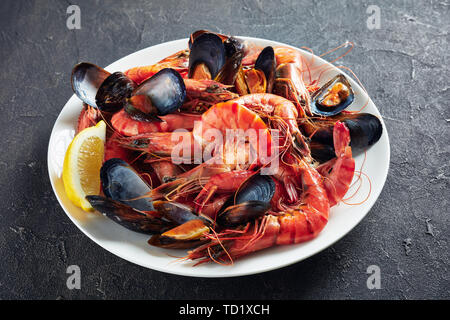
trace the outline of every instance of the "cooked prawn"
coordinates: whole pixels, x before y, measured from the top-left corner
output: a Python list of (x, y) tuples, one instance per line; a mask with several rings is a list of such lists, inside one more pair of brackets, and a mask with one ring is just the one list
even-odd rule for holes
[[(242, 96), (230, 101), (239, 103), (252, 110), (260, 111), (260, 114), (264, 114), (270, 116), (276, 123), (275, 127), (283, 132), (285, 137), (289, 137), (292, 136), (293, 147), (303, 156), (309, 158), (310, 156), (310, 151), (305, 139), (299, 129), (297, 123), (298, 112), (294, 104), (289, 100), (274, 94), (260, 93)], [(287, 125), (287, 133), (285, 127), (283, 124)]]
[(187, 258), (192, 259), (203, 259), (198, 262), (200, 263), (206, 262), (211, 260), (226, 261), (227, 258), (233, 260), (256, 251), (271, 247), (277, 245), (284, 245), (303, 242), (311, 239), (317, 236), (322, 230), (328, 222), (329, 208), (330, 208), (326, 191), (323, 184), (321, 175), (312, 167), (303, 160), (299, 160), (298, 165), (298, 169), (303, 187), (302, 201), (298, 206), (291, 208), (280, 214), (275, 215), (269, 214), (260, 219), (248, 225), (245, 232), (229, 230), (220, 234), (210, 234), (211, 241), (208, 243), (188, 252)]

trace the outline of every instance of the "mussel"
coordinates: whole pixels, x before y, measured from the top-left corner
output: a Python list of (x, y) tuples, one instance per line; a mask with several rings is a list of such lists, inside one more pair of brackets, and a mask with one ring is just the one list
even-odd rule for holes
[(145, 195), (150, 192), (151, 188), (129, 164), (118, 158), (112, 158), (105, 162), (101, 168), (100, 175), (104, 194), (110, 199), (121, 202), (135, 209), (142, 211), (151, 211), (155, 210), (151, 199)]
[(270, 45), (261, 51), (256, 60), (254, 68), (244, 70), (241, 68), (238, 73), (234, 85), (239, 95), (243, 95), (257, 93), (271, 93), (273, 88), (275, 77), (275, 70), (276, 64), (275, 59), (274, 50)]
[(178, 248), (178, 249), (195, 247), (208, 240), (203, 235), (208, 232), (212, 222), (209, 218), (195, 215), (190, 207), (180, 203), (164, 201), (155, 201), (154, 205), (158, 212), (165, 218), (175, 223), (177, 226), (160, 234), (155, 235), (150, 238), (148, 242), (151, 245), (166, 248)]
[(349, 113), (339, 114), (340, 115), (318, 119), (311, 119), (311, 122), (301, 124), (300, 127), (306, 136), (311, 136), (310, 147), (312, 157), (320, 162), (325, 162), (335, 157), (333, 137), (333, 132), (334, 124), (338, 121), (343, 122), (349, 130), (351, 139), (350, 144), (353, 155), (357, 155), (363, 152), (378, 141), (382, 134), (383, 130), (381, 122), (378, 117), (367, 113), (359, 113), (353, 114)]
[(153, 205), (158, 212), (163, 216), (171, 221), (172, 221), (178, 225), (181, 225), (189, 221), (193, 220), (197, 220), (199, 219), (203, 221), (205, 225), (211, 225), (212, 223), (211, 218), (204, 216), (199, 216), (193, 213), (193, 210), (189, 206), (179, 203), (171, 201), (154, 201)]
[(223, 34), (218, 33), (207, 30), (197, 30), (190, 35), (188, 44), (190, 49), (192, 48), (192, 44), (195, 42), (198, 37), (206, 33), (211, 33), (217, 35), (222, 41), (224, 45), (225, 49), (226, 57), (228, 58), (234, 55), (236, 52), (241, 51), (243, 52), (245, 49), (245, 45), (243, 41), (239, 39), (232, 36), (228, 36)]
[(266, 87), (264, 92), (271, 93), (273, 87), (275, 75), (275, 71), (276, 65), (274, 50), (272, 46), (267, 46), (262, 50), (257, 59), (255, 63), (255, 70), (259, 70), (263, 72), (265, 77)]
[(142, 83), (132, 92), (132, 96), (128, 99), (125, 109), (131, 115), (143, 120), (147, 118), (154, 119), (160, 116), (175, 112), (177, 110), (182, 106), (186, 97), (186, 86), (180, 74), (171, 68), (165, 68), (160, 71)]
[(245, 53), (245, 46), (243, 41), (234, 37), (216, 33), (205, 30), (199, 30), (191, 34), (189, 44), (191, 50), (190, 54), (189, 69), (189, 78), (200, 80), (211, 79), (226, 85), (234, 85), (239, 94), (244, 94), (248, 93), (247, 87), (245, 83), (244, 72), (242, 68), (242, 63)]
[[(154, 201), (146, 195), (152, 190), (147, 184), (131, 166), (123, 160), (116, 158), (112, 158), (104, 163), (100, 171), (100, 175), (103, 191), (106, 197), (98, 196), (88, 196), (87, 199), (95, 209), (114, 221), (131, 230), (145, 233), (156, 234), (160, 234), (166, 231), (171, 230), (179, 226), (186, 225), (189, 221), (200, 220), (205, 227), (210, 226), (212, 222), (209, 218), (201, 216), (197, 216), (190, 207), (176, 202), (162, 201)], [(187, 232), (188, 229), (179, 228), (165, 236), (172, 237), (183, 230)]]
[(207, 238), (201, 238), (190, 240), (179, 240), (169, 237), (161, 235), (155, 234), (147, 241), (150, 245), (162, 248), (169, 249), (184, 249), (195, 248), (201, 245), (211, 240)]
[(167, 231), (159, 235), (154, 235), (148, 242), (150, 245), (167, 248), (188, 248), (197, 246), (206, 240), (203, 234), (208, 232), (211, 221), (194, 215), (191, 211), (186, 211), (186, 206), (179, 204), (175, 204), (172, 202), (163, 202), (161, 205), (155, 202), (155, 206), (160, 208), (162, 214), (168, 215), (172, 218), (177, 219), (178, 226)]
[(72, 88), (74, 92), (82, 101), (91, 106), (99, 109), (103, 111), (111, 112), (116, 111), (124, 106), (126, 99), (130, 97), (133, 91), (136, 87), (135, 83), (121, 72), (110, 73), (94, 64), (83, 62), (78, 64), (73, 68), (71, 78)]
[(232, 196), (225, 203), (219, 211), (217, 218), (218, 223), (223, 226), (233, 226), (246, 223), (263, 215), (270, 209), (270, 202), (275, 192), (275, 184), (270, 176), (257, 174), (246, 181), (242, 187)]
[(195, 39), (191, 47), (189, 59), (189, 78), (201, 80), (204, 79), (214, 79), (226, 62), (226, 56), (225, 47), (220, 37), (213, 33), (203, 33)]
[(91, 203), (92, 207), (107, 217), (130, 230), (147, 234), (159, 234), (171, 229), (177, 225), (170, 221), (152, 214), (151, 212), (145, 212), (139, 211), (124, 203), (100, 196), (87, 196), (86, 199)]
[(221, 38), (222, 41), (226, 41), (228, 38), (228, 36), (211, 31), (203, 29), (199, 30), (198, 30), (190, 34), (188, 45), (190, 50), (192, 47), (192, 45), (197, 38), (203, 34), (207, 33), (211, 33), (216, 35)]
[(242, 66), (243, 52), (238, 50), (235, 54), (227, 59), (224, 65), (214, 79), (216, 81), (221, 83), (225, 85), (233, 85), (235, 82), (239, 72), (241, 71)]
[(226, 56), (227, 58), (231, 57), (236, 53), (240, 51), (243, 55), (245, 50), (245, 46), (244, 42), (237, 38), (233, 37), (229, 37), (223, 42), (224, 44)]
[(313, 114), (324, 116), (332, 116), (339, 113), (350, 105), (354, 100), (354, 93), (350, 83), (343, 74), (339, 74), (330, 80), (315, 92), (311, 97), (311, 110)]

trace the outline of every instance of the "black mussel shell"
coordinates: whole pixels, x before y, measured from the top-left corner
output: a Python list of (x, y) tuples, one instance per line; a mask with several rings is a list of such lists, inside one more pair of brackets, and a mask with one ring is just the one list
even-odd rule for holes
[(274, 81), (275, 77), (276, 63), (274, 51), (273, 47), (267, 46), (262, 50), (257, 59), (255, 63), (255, 69), (259, 69), (259, 70), (263, 71), (266, 78), (267, 83), (267, 87), (266, 92), (271, 93), (272, 91)]
[(175, 112), (177, 110), (182, 106), (186, 97), (186, 89), (184, 81), (178, 72), (170, 68), (166, 68), (161, 70), (150, 78), (139, 85), (132, 94), (132, 96), (144, 95), (150, 99), (152, 105), (156, 110), (152, 111), (160, 115), (164, 115)]
[(188, 42), (188, 46), (190, 50), (192, 47), (193, 42), (201, 35), (207, 33), (213, 33), (212, 31), (201, 29), (203, 30), (198, 30), (190, 34), (189, 40)]
[(150, 245), (167, 249), (188, 249), (197, 247), (210, 241), (209, 239), (185, 240), (176, 240), (169, 237), (162, 236), (157, 234), (155, 234), (147, 241)]
[(237, 192), (234, 198), (236, 204), (242, 203), (255, 200), (255, 201), (270, 202), (275, 192), (275, 184), (271, 177), (267, 175), (261, 175), (257, 174), (248, 179), (245, 183)]
[(124, 109), (129, 116), (133, 119), (139, 121), (148, 121), (152, 122), (156, 121), (159, 122), (163, 122), (163, 120), (157, 116), (157, 112), (156, 111), (148, 113), (141, 111), (140, 107), (139, 110), (133, 102), (129, 98), (126, 103)]
[(350, 145), (356, 153), (362, 152), (375, 143), (380, 139), (383, 130), (381, 122), (379, 118), (371, 114), (365, 113), (360, 113), (341, 121), (346, 125), (350, 132), (351, 140)]
[(224, 42), (223, 41), (225, 49), (226, 57), (229, 58), (231, 57), (238, 52), (244, 53), (245, 46), (243, 42), (243, 41), (240, 40), (234, 37), (228, 37)]
[(126, 98), (130, 97), (132, 92), (136, 86), (135, 83), (121, 72), (116, 72), (112, 74), (94, 64), (83, 62), (73, 67), (71, 78), (72, 88), (75, 94), (85, 103), (100, 110), (110, 112), (116, 111), (124, 106)]
[(245, 48), (245, 45), (243, 41), (239, 39), (234, 37), (216, 33), (208, 30), (197, 30), (190, 35), (188, 44), (190, 50), (192, 47), (193, 42), (201, 35), (207, 33), (211, 33), (216, 35), (221, 38), (225, 48), (226, 57), (228, 58), (232, 56), (237, 52), (244, 52)]
[(236, 194), (230, 197), (225, 203), (219, 211), (217, 221), (223, 225), (234, 225), (244, 223), (253, 219), (265, 213), (270, 207), (270, 202), (275, 192), (275, 184), (270, 176), (257, 174), (248, 179), (242, 187), (238, 190)]
[(198, 30), (190, 34), (188, 44), (189, 49), (191, 49), (193, 43), (196, 39), (197, 38), (202, 34), (206, 33), (210, 33), (210, 31), (201, 29), (203, 30)]
[(229, 36), (211, 31), (202, 29), (203, 30), (198, 30), (190, 34), (188, 45), (190, 50), (191, 49), (193, 42), (201, 35), (207, 33), (211, 33), (216, 35), (221, 38), (221, 39), (224, 43), (229, 37)]
[(333, 143), (329, 144), (325, 143), (320, 143), (315, 141), (311, 141), (310, 143), (311, 157), (320, 163), (323, 163), (332, 159), (336, 157), (335, 151), (334, 148)]
[(382, 134), (383, 130), (381, 122), (378, 117), (367, 113), (358, 113), (356, 114), (341, 114), (336, 116), (324, 118), (317, 121), (318, 125), (314, 125), (314, 119), (312, 125), (302, 125), (301, 129), (308, 135), (312, 134), (310, 144), (311, 154), (313, 158), (320, 162), (325, 162), (337, 156), (334, 149), (333, 132), (334, 124), (338, 121), (343, 122), (349, 130), (350, 134), (350, 144), (353, 155), (357, 155), (363, 152), (378, 141)]
[(208, 220), (208, 218), (194, 214), (192, 208), (186, 205), (179, 203), (171, 201), (154, 201), (153, 205), (158, 212), (165, 218), (179, 225), (186, 223), (187, 221), (201, 219), (206, 225), (211, 225), (212, 221)]
[(240, 71), (242, 66), (243, 52), (239, 51), (232, 56), (227, 59), (226, 62), (215, 78), (214, 80), (223, 84), (228, 85), (233, 85), (235, 82), (237, 76)]
[(244, 224), (248, 222), (258, 218), (264, 215), (271, 207), (270, 202), (259, 201), (255, 200), (251, 200), (246, 202), (228, 207), (222, 212), (217, 216), (217, 222), (222, 226), (234, 226)]
[(97, 106), (100, 110), (112, 112), (116, 111), (124, 107), (127, 98), (129, 98), (136, 87), (136, 84), (124, 74), (121, 72), (115, 72), (106, 78), (101, 85), (98, 90), (95, 98)]
[(208, 69), (211, 74), (211, 78), (214, 79), (225, 63), (226, 59), (225, 47), (223, 43), (221, 38), (217, 35), (212, 33), (204, 33), (199, 36), (195, 40), (191, 47), (189, 59), (189, 77), (191, 77), (195, 67), (200, 63), (204, 63)]
[[(340, 74), (330, 80), (320, 88), (312, 95), (311, 100), (311, 110), (313, 114), (324, 116), (331, 116), (339, 114), (343, 110), (347, 108), (354, 100), (354, 93), (350, 83), (344, 75)], [(324, 97), (328, 94), (330, 89), (337, 83), (341, 83), (348, 91), (348, 96), (335, 106), (324, 106), (323, 101)]]
[(159, 234), (171, 229), (175, 226), (172, 222), (155, 217), (148, 213), (138, 211), (124, 203), (100, 196), (87, 196), (86, 198), (92, 206), (95, 209), (107, 217), (130, 230), (147, 234)]
[(104, 194), (109, 198), (126, 204), (135, 209), (143, 211), (153, 211), (154, 209), (151, 199), (146, 196), (150, 191), (151, 189), (147, 184), (133, 168), (126, 162), (118, 158), (112, 158), (105, 162), (101, 168), (100, 175)]
[(73, 68), (71, 76), (71, 80), (72, 88), (75, 94), (85, 103), (93, 107), (97, 107), (96, 101), (96, 97), (98, 90), (101, 86), (104, 81), (112, 74), (94, 64), (83, 62), (78, 64)]

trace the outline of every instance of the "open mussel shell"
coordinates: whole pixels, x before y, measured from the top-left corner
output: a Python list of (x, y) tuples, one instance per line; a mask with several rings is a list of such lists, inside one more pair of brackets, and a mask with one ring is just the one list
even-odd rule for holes
[(130, 165), (124, 161), (118, 158), (112, 158), (105, 162), (101, 168), (100, 175), (103, 191), (108, 198), (121, 202), (135, 209), (143, 211), (151, 211), (155, 210), (153, 206), (152, 201), (147, 195), (151, 189), (148, 185)]
[(244, 46), (243, 42), (236, 38), (232, 37), (228, 37), (223, 43), (224, 45), (226, 57), (226, 61), (225, 63), (216, 76), (214, 80), (223, 84), (228, 85), (235, 85), (236, 79), (242, 71), (242, 61), (244, 57)]
[(214, 79), (225, 63), (226, 57), (225, 47), (223, 43), (221, 38), (217, 35), (213, 33), (203, 33), (195, 39), (193, 43), (190, 51), (189, 62), (189, 78), (192, 78), (196, 68), (200, 64), (204, 64), (207, 68), (211, 76), (211, 79)]
[(222, 207), (218, 214), (217, 220), (220, 225), (227, 226), (239, 225), (245, 223), (265, 214), (270, 208), (270, 202), (275, 192), (275, 184), (270, 176), (257, 174), (248, 179), (244, 184)]
[(320, 163), (323, 163), (328, 161), (336, 157), (335, 151), (333, 145), (328, 143), (320, 143), (315, 141), (311, 141), (310, 143), (311, 157)]
[[(230, 37), (226, 35), (218, 33), (209, 30), (201, 29), (203, 30), (198, 30), (190, 34), (188, 45), (190, 50), (192, 47), (192, 45), (199, 36), (206, 33), (211, 33), (216, 35), (221, 38), (221, 39), (227, 47), (229, 45), (225, 44), (227, 43), (231, 44), (237, 48), (243, 45), (241, 41), (233, 37)], [(233, 52), (229, 55), (226, 56), (230, 56), (235, 53)], [(229, 41), (227, 41), (231, 38), (233, 40)], [(240, 44), (236, 43), (239, 42)]]
[(237, 38), (233, 37), (229, 37), (223, 42), (225, 49), (226, 57), (229, 58), (231, 57), (238, 52), (241, 52), (243, 55), (245, 50), (245, 45), (243, 41)]
[(86, 198), (92, 206), (95, 209), (112, 220), (130, 230), (147, 234), (159, 234), (171, 229), (175, 226), (173, 223), (169, 221), (153, 216), (149, 213), (139, 211), (124, 203), (100, 196), (87, 196)]
[(275, 190), (275, 184), (271, 177), (267, 175), (256, 174), (247, 180), (241, 188), (237, 192), (234, 198), (235, 204), (238, 204), (249, 201), (257, 201), (270, 202), (274, 194)]
[(83, 62), (78, 64), (73, 68), (71, 76), (71, 80), (72, 88), (75, 94), (84, 102), (89, 105), (93, 107), (97, 107), (96, 100), (96, 95), (98, 91), (104, 80), (110, 76), (110, 73), (94, 64)]
[(271, 206), (270, 203), (265, 202), (261, 201), (253, 200), (239, 204), (228, 207), (223, 212), (218, 215), (218, 220), (219, 225), (224, 226), (234, 226), (246, 223), (262, 216), (269, 210)]
[(266, 90), (267, 93), (271, 93), (273, 87), (275, 75), (276, 63), (274, 51), (273, 47), (267, 46), (262, 50), (257, 59), (255, 63), (255, 69), (263, 71), (265, 76), (267, 85)]
[(237, 51), (234, 55), (228, 58), (227, 59), (224, 65), (217, 75), (214, 80), (223, 84), (228, 85), (234, 85), (236, 78), (241, 70), (242, 66), (242, 60), (244, 55), (242, 51)]
[(136, 87), (136, 84), (123, 73), (121, 72), (115, 72), (108, 77), (104, 81), (99, 88), (96, 95), (96, 103), (99, 109), (104, 111), (108, 111), (112, 112), (121, 109), (125, 105), (126, 99), (130, 97), (133, 91)]
[(182, 224), (177, 226), (176, 227), (165, 232), (160, 235), (156, 235), (151, 238), (148, 243), (151, 245), (160, 247), (169, 248), (190, 248), (202, 244), (207, 238), (205, 240), (204, 234), (209, 232), (209, 228), (203, 220), (197, 218), (189, 220)]
[(353, 155), (357, 155), (363, 152), (378, 141), (382, 135), (383, 129), (380, 119), (376, 116), (366, 113), (358, 113), (354, 114), (340, 114), (336, 116), (324, 118), (317, 120), (312, 120), (312, 123), (300, 125), (306, 135), (311, 135), (310, 147), (312, 157), (320, 162), (325, 162), (337, 156), (334, 149), (333, 132), (334, 124), (338, 121), (343, 122), (349, 130), (350, 134), (350, 144)]
[(83, 62), (73, 67), (71, 78), (72, 88), (75, 94), (85, 103), (101, 110), (110, 112), (115, 111), (123, 107), (126, 100), (130, 96), (136, 85), (133, 81), (120, 72), (116, 72), (112, 74), (94, 64)]
[(315, 92), (311, 97), (311, 110), (313, 114), (324, 116), (332, 116), (338, 114), (349, 106), (354, 100), (354, 93), (350, 83), (344, 75), (340, 74), (330, 80)]
[(383, 130), (381, 122), (379, 118), (371, 114), (365, 113), (361, 113), (359, 114), (351, 115), (341, 121), (349, 128), (351, 139), (350, 145), (356, 153), (362, 152), (375, 143), (380, 139)]
[[(181, 107), (186, 97), (186, 89), (184, 81), (178, 72), (170, 68), (166, 68), (161, 70), (150, 78), (142, 83), (133, 91), (132, 96), (143, 96), (149, 99), (150, 107), (146, 108), (148, 113), (154, 113), (158, 115), (164, 115), (175, 112), (177, 110)], [(139, 109), (143, 112), (142, 108)]]
[(211, 33), (216, 35), (221, 38), (222, 41), (224, 45), (226, 57), (228, 58), (233, 56), (236, 52), (244, 52), (246, 46), (245, 45), (244, 41), (241, 40), (235, 37), (217, 33), (207, 30), (197, 30), (190, 35), (188, 44), (190, 50), (192, 47), (193, 42), (201, 35), (207, 33)]
[(198, 37), (203, 34), (208, 33), (214, 33), (208, 30), (202, 29), (200, 30), (198, 30), (190, 34), (188, 44), (189, 49), (191, 49), (193, 44)]
[(195, 248), (210, 241), (208, 238), (192, 240), (178, 240), (163, 236), (155, 234), (147, 241), (150, 245), (162, 248), (169, 249), (186, 249)]
[(169, 220), (172, 221), (178, 225), (181, 225), (187, 222), (192, 220), (196, 220), (200, 219), (207, 225), (211, 225), (212, 221), (207, 217), (199, 216), (194, 213), (192, 208), (186, 205), (172, 201), (154, 201), (153, 205), (158, 212), (164, 217)]
[(163, 233), (162, 232), (162, 236), (170, 238), (177, 240), (193, 240), (201, 238), (204, 234), (209, 232), (209, 227), (205, 225), (204, 221), (200, 219), (194, 219), (186, 222), (178, 226)]

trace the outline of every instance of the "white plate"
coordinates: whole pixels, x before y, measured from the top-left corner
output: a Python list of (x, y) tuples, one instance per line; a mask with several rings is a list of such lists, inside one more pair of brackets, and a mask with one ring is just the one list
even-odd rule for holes
[[(349, 232), (365, 217), (379, 196), (387, 177), (390, 155), (389, 139), (383, 122), (383, 134), (378, 142), (368, 150), (363, 172), (370, 178), (372, 186), (369, 198), (360, 205), (350, 206), (342, 203), (331, 209), (329, 222), (317, 238), (301, 244), (275, 247), (255, 253), (236, 261), (233, 266), (222, 266), (213, 263), (192, 267), (193, 262), (174, 262), (175, 258), (168, 255), (183, 256), (186, 251), (161, 249), (147, 245), (148, 236), (129, 231), (98, 213), (86, 213), (72, 204), (65, 194), (61, 176), (65, 151), (74, 136), (77, 119), (82, 106), (81, 101), (74, 95), (65, 105), (55, 123), (50, 139), (48, 153), (48, 167), (51, 184), (60, 204), (68, 216), (78, 228), (101, 247), (122, 258), (139, 265), (159, 271), (181, 275), (199, 277), (228, 277), (255, 274), (283, 267), (305, 259), (330, 246)], [(182, 39), (161, 44), (138, 51), (115, 62), (105, 69), (111, 72), (123, 71), (136, 66), (152, 64), (167, 56), (187, 47), (188, 39)], [(373, 103), (355, 81), (350, 80), (355, 92), (355, 101), (349, 110), (357, 110), (369, 100), (368, 104), (364, 111), (382, 117)], [(364, 200), (369, 192), (369, 182), (365, 177), (362, 186), (356, 196), (349, 201), (355, 203)], [(272, 41), (246, 37), (240, 37), (264, 46), (288, 45)], [(322, 76), (321, 84), (341, 70), (334, 67)], [(357, 170), (364, 160), (364, 155), (355, 157)], [(315, 55), (314, 60), (317, 65), (329, 63)], [(308, 60), (313, 56), (308, 52), (298, 49)], [(369, 237), (362, 237), (360, 241), (369, 241)]]

